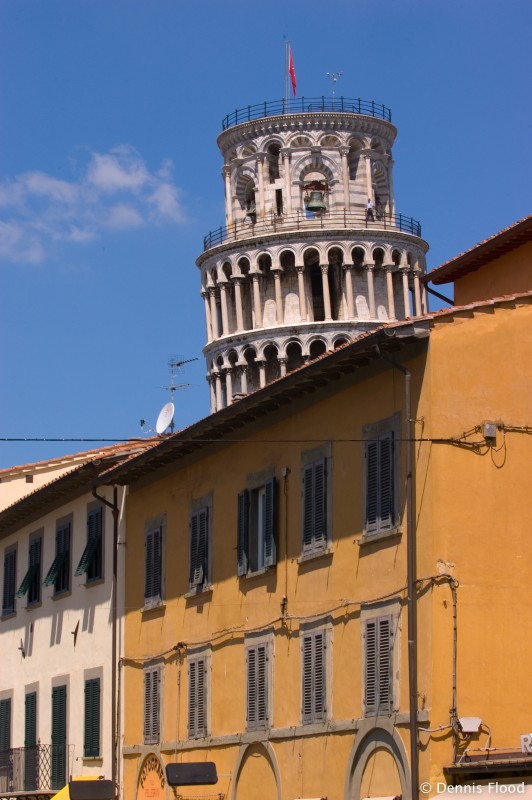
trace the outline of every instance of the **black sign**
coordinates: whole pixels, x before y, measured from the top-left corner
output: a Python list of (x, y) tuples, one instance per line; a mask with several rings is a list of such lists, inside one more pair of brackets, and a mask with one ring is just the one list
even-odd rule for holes
[(166, 765), (166, 773), (167, 781), (170, 786), (201, 785), (209, 785), (216, 784), (218, 779), (215, 762), (191, 762), (189, 763), (170, 763)]
[(69, 782), (69, 790), (70, 800), (113, 800), (114, 794), (112, 780), (77, 780)]

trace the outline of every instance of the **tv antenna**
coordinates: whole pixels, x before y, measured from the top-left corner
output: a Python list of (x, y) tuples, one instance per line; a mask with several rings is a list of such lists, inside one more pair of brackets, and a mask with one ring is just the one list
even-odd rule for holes
[[(160, 387), (170, 392), (170, 402), (166, 403), (161, 410), (158, 416), (155, 431), (159, 436), (163, 435), (169, 427), (172, 434), (175, 430), (174, 413), (175, 411), (174, 398), (175, 391), (187, 388), (193, 385), (188, 383), (176, 383), (176, 375), (182, 373), (184, 365), (199, 360), (196, 358), (185, 359), (180, 356), (169, 356), (168, 365), (170, 368), (170, 381), (168, 386)], [(146, 424), (146, 420), (141, 418), (140, 423), (141, 428), (145, 430)], [(147, 428), (148, 432), (154, 429)]]
[(334, 73), (326, 72), (326, 76), (330, 78), (332, 82), (332, 93), (333, 107), (334, 109), (335, 91), (335, 85), (342, 75), (343, 75), (343, 71), (339, 71)]

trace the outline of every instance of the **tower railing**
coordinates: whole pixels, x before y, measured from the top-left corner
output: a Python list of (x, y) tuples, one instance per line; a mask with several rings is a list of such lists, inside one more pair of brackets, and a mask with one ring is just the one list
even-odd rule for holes
[(346, 113), (369, 116), (391, 122), (391, 110), (382, 104), (357, 98), (334, 97), (330, 98), (323, 96), (310, 98), (306, 97), (285, 99), (276, 101), (267, 101), (259, 104), (251, 105), (236, 110), (225, 117), (222, 122), (222, 127), (224, 131), (233, 126), (261, 118), (286, 114), (301, 114), (321, 112), (338, 113)]
[(249, 217), (233, 222), (230, 226), (222, 226), (208, 233), (204, 238), (204, 251), (228, 242), (280, 232), (284, 233), (296, 231), (345, 229), (364, 230), (384, 230), (405, 232), (421, 238), (421, 224), (416, 220), (403, 214), (375, 213), (373, 219), (369, 218), (364, 211), (354, 212), (328, 212), (316, 215), (298, 211), (291, 214), (273, 214), (262, 219), (255, 220)]

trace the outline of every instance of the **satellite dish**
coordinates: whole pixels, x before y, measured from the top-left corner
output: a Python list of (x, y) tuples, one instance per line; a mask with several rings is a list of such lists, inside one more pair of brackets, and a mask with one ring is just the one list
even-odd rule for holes
[(156, 425), (156, 431), (158, 435), (162, 435), (170, 425), (173, 419), (174, 415), (174, 405), (171, 401), (162, 408), (159, 414)]

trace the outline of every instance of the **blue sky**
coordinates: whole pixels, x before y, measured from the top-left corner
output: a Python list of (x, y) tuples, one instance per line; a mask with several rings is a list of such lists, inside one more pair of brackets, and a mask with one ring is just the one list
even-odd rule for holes
[[(209, 413), (202, 348), (206, 338), (196, 261), (204, 235), (224, 222), (221, 160), (216, 143), (223, 117), (236, 108), (284, 96), (284, 35), (291, 40), (299, 95), (331, 95), (327, 72), (343, 71), (335, 93), (377, 101), (391, 108), (398, 135), (394, 149), (394, 183), (398, 210), (421, 221), (430, 248), (428, 262), (430, 269), (530, 213), (532, 106), (530, 101), (532, 4), (527, 0), (272, 0), (265, 4), (229, 0), (0, 0), (0, 246), (2, 359), (1, 438), (121, 439), (141, 435), (140, 418), (153, 425), (168, 396), (168, 357), (196, 358), (176, 380), (192, 385), (176, 394), (176, 422), (180, 428)], [(0, 469), (91, 447), (93, 443), (0, 442)]]

